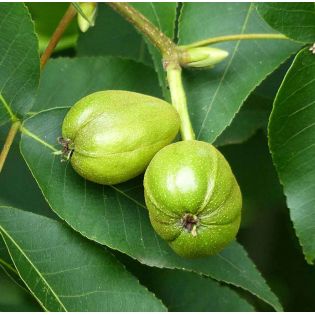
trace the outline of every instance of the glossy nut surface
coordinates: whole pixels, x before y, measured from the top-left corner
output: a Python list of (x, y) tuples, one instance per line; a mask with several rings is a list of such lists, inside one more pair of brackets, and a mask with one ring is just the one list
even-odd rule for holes
[(71, 150), (71, 163), (76, 172), (88, 180), (102, 184), (115, 184), (126, 181), (142, 173), (154, 155), (162, 148), (170, 143), (175, 137), (179, 128), (179, 120), (177, 112), (169, 103), (157, 98), (137, 93), (126, 91), (115, 91), (109, 90), (94, 93), (87, 96), (78, 101), (68, 112), (63, 122), (62, 129), (63, 141), (68, 141), (67, 145)]
[(167, 241), (173, 250), (181, 256), (191, 258), (212, 255), (216, 254), (235, 238), (240, 225), (242, 201), (240, 189), (228, 163), (220, 152), (212, 145), (204, 142), (192, 140), (174, 143), (167, 146), (157, 153), (147, 168), (144, 179), (145, 195), (146, 204), (149, 211), (150, 220), (155, 230), (163, 239)]

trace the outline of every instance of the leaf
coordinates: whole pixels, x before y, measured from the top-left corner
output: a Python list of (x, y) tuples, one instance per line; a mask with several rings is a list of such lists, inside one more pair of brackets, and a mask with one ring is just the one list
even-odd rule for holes
[(0, 238), (0, 265), (6, 269), (7, 271), (11, 271), (14, 269), (15, 269), (13, 265), (12, 261), (4, 243), (1, 237)]
[[(1, 172), (0, 179), (0, 206), (9, 206), (19, 208), (23, 208), (24, 210), (33, 212), (37, 211), (36, 213), (54, 218), (58, 218), (51, 209), (50, 209), (33, 177), (20, 153), (19, 146), (20, 137), (17, 135), (11, 147), (5, 163), (5, 166)], [(9, 127), (3, 125), (0, 129), (0, 143), (4, 143), (5, 138)]]
[(226, 311), (224, 312), (254, 311), (254, 308), (244, 300), (237, 295), (233, 290), (214, 281), (208, 278), (204, 278), (195, 274), (178, 270), (152, 269), (148, 271), (152, 288), (159, 298), (161, 298), (168, 307), (169, 311), (180, 312), (214, 312)]
[(280, 32), (291, 38), (302, 42), (311, 43), (315, 42), (315, 7), (313, 2), (307, 3), (303, 3), (298, 2), (294, 3), (259, 3), (258, 8), (259, 12), (271, 27)]
[[(288, 213), (282, 188), (276, 171), (273, 165), (266, 136), (263, 132), (259, 131), (255, 136), (245, 143), (238, 145), (223, 146), (221, 151), (229, 162), (241, 187), (244, 202), (243, 211), (242, 226), (238, 238), (244, 245), (249, 254), (267, 278), (270, 285), (278, 296), (285, 310), (312, 311), (315, 307), (312, 292), (315, 292), (315, 268), (306, 264), (291, 222)], [(270, 311), (266, 306), (256, 302), (249, 296), (248, 301), (254, 304), (257, 311)]]
[[(267, 78), (252, 92), (260, 97), (266, 98), (269, 100), (273, 101), (281, 84), (283, 80), (285, 75), (290, 67), (293, 61), (295, 56), (293, 55), (289, 58), (274, 71), (269, 75), (268, 74)], [(272, 110), (272, 104), (267, 104), (268, 109)]]
[[(8, 251), (4, 241), (1, 236), (1, 232), (0, 235), (0, 281), (1, 279), (1, 273), (5, 274), (7, 278), (11, 280), (12, 284), (27, 292), (28, 292), (24, 284), (20, 278), (18, 273), (16, 270), (13, 262)], [(0, 296), (0, 308), (1, 306), (1, 294)], [(0, 286), (0, 293), (1, 291), (1, 284)], [(0, 310), (1, 312), (1, 307)]]
[[(37, 211), (37, 213), (54, 218), (58, 218), (49, 207), (41, 193), (40, 189), (34, 180), (20, 153), (18, 144), (20, 140), (16, 137), (12, 145), (4, 167), (1, 173), (0, 180), (0, 206), (4, 206), (19, 207), (32, 212)], [(5, 245), (0, 236), (0, 262), (6, 269), (8, 271), (14, 267)], [(0, 143), (4, 143), (5, 137), (8, 131), (8, 127), (3, 125), (0, 129)], [(11, 275), (16, 279), (15, 275)]]
[(250, 138), (261, 128), (267, 135), (267, 126), (270, 113), (271, 113), (273, 101), (283, 79), (293, 60), (291, 58), (282, 65), (267, 77), (248, 97), (245, 101), (244, 104), (234, 118), (230, 126), (229, 125), (215, 141), (214, 145), (219, 146), (242, 143)]
[(98, 7), (97, 15), (94, 27), (89, 29), (87, 32), (80, 34), (77, 45), (77, 56), (101, 56), (108, 55), (127, 58), (147, 64), (151, 65), (152, 61), (143, 38), (134, 28), (117, 13), (111, 9), (108, 5), (100, 3)]
[[(136, 62), (113, 57), (102, 57), (97, 57), (61, 58), (50, 60), (46, 66), (41, 78), (38, 95), (32, 110), (34, 112), (54, 107), (71, 106), (77, 101), (83, 97), (96, 91), (103, 90), (117, 89), (133, 91), (154, 96), (160, 96), (160, 92), (156, 76), (154, 72), (151, 68)], [(146, 78), (144, 82), (141, 78)]]
[(26, 7), (21, 3), (0, 3), (0, 96), (0, 125), (4, 123), (10, 119), (14, 119), (14, 116), (20, 116), (24, 114), (31, 108), (37, 88), (39, 77), (39, 60), (37, 39), (34, 32), (34, 27)]
[(75, 173), (69, 163), (61, 163), (60, 158), (52, 154), (52, 150), (56, 150), (56, 139), (60, 135), (62, 122), (68, 108), (60, 108), (41, 112), (24, 122), (21, 144), (21, 151), (23, 155), (51, 208), (74, 229), (90, 239), (125, 253), (146, 265), (164, 268), (174, 268), (183, 269), (212, 277), (214, 279), (239, 286), (249, 291), (279, 310), (281, 307), (276, 297), (271, 291), (242, 247), (234, 242), (219, 255), (202, 259), (190, 260), (181, 258), (174, 253), (165, 242), (156, 235), (150, 223), (145, 205), (144, 207), (142, 177), (117, 186), (107, 186), (97, 185), (87, 181)]
[[(167, 36), (172, 39), (174, 38), (175, 23), (176, 17), (176, 13), (177, 3), (164, 3), (150, 2), (146, 3), (143, 2), (139, 3), (132, 3), (130, 4), (147, 18), (160, 30)], [(158, 75), (160, 86), (161, 86), (164, 98), (169, 101), (170, 97), (168, 87), (166, 80), (166, 73), (163, 66), (162, 61), (162, 56), (159, 50), (151, 44), (149, 40), (146, 39), (149, 51), (153, 59), (155, 69)]]
[(269, 143), (275, 165), (284, 188), (284, 192), (287, 198), (287, 202), (296, 233), (303, 248), (304, 255), (309, 263), (314, 263), (315, 255), (315, 219), (314, 215), (315, 205), (315, 187), (314, 183), (315, 179), (314, 163), (315, 147), (315, 56), (306, 48), (297, 55), (281, 86), (274, 103), (274, 108), (271, 117), (269, 127)]
[[(1, 273), (5, 274), (7, 278), (11, 280), (12, 284), (26, 292), (28, 292), (15, 267), (4, 241), (1, 236), (1, 232), (0, 234), (0, 279), (1, 277)], [(1, 294), (0, 296), (0, 307), (1, 305)], [(0, 290), (1, 292), (1, 287)]]
[[(268, 74), (272, 72), (293, 53), (301, 46), (288, 40), (244, 40), (223, 43), (216, 45), (230, 53), (228, 59), (210, 70), (198, 71), (185, 70), (184, 75), (184, 81), (187, 93), (189, 109), (193, 125), (198, 139), (210, 142), (214, 141), (231, 122), (243, 103), (251, 92)], [(258, 16), (253, 4), (245, 3), (184, 3), (180, 17), (179, 34), (180, 44), (186, 44), (206, 38), (230, 34), (247, 33), (271, 33), (275, 32)]]
[(270, 112), (266, 104), (272, 104), (271, 101), (256, 94), (251, 94), (239, 112), (237, 113), (230, 126), (227, 127), (215, 141), (214, 144), (218, 146), (241, 143), (247, 140), (256, 133), (258, 129), (266, 129)]
[(0, 268), (0, 293), (1, 291), (0, 300), (0, 312), (35, 312), (42, 311), (40, 307), (27, 291), (23, 289), (13, 281), (11, 281), (7, 274)]
[[(20, 278), (17, 271), (16, 270), (13, 262), (7, 249), (4, 241), (0, 234), (0, 275), (2, 271), (13, 283), (14, 283), (18, 286), (28, 291), (24, 288), (24, 284)], [(1, 295), (0, 297), (0, 305), (1, 303)]]
[(41, 305), (47, 311), (160, 311), (165, 310), (163, 304), (151, 293), (141, 286), (135, 278), (129, 274), (110, 252), (82, 238), (61, 223), (41, 216), (13, 208), (1, 207), (0, 216), (0, 232), (9, 250), (11, 256), (23, 280)]
[(158, 296), (168, 308), (172, 312), (210, 312), (231, 311), (235, 312), (242, 311), (254, 311), (254, 309), (247, 301), (242, 298), (235, 292), (227, 286), (222, 285), (212, 279), (203, 277), (194, 273), (177, 270), (150, 268), (137, 264), (133, 264), (132, 271), (142, 283)]
[(237, 115), (230, 126), (226, 129), (223, 132), (215, 141), (214, 144), (216, 146), (220, 146), (232, 144), (236, 144), (241, 143), (247, 140), (254, 135), (257, 130), (266, 128), (268, 120), (268, 112), (261, 110), (241, 110)]
[[(266, 134), (261, 130), (247, 141), (241, 144), (234, 145), (226, 145), (220, 148), (221, 153), (225, 156), (231, 167), (241, 189), (243, 200), (241, 229), (241, 233), (246, 234), (249, 229), (257, 231), (261, 231), (262, 236), (273, 229), (276, 235), (278, 227), (274, 221), (279, 218), (279, 209), (286, 209), (285, 204), (285, 200), (281, 186), (275, 169), (272, 160), (269, 150)], [(267, 217), (267, 212), (271, 212), (274, 218), (268, 218), (272, 223), (267, 224), (265, 228), (259, 226), (263, 219)], [(272, 246), (272, 242), (273, 234), (267, 234), (264, 239), (268, 243), (264, 246)], [(266, 249), (258, 247), (254, 252), (261, 257), (267, 257), (263, 252)], [(248, 240), (253, 247), (257, 245), (257, 241), (254, 237)], [(272, 250), (267, 254), (272, 256)], [(270, 244), (268, 241), (270, 238)], [(273, 248), (273, 251), (277, 249)]]
[[(29, 10), (35, 25), (35, 30), (38, 37), (39, 43), (39, 51), (42, 52), (45, 50), (54, 32), (60, 21), (64, 15), (69, 6), (69, 2), (67, 3), (49, 3), (27, 2), (26, 5)], [(57, 52), (64, 49), (70, 48), (75, 46), (78, 36), (78, 31), (77, 20), (73, 19), (67, 27), (61, 38), (58, 43), (53, 52)]]

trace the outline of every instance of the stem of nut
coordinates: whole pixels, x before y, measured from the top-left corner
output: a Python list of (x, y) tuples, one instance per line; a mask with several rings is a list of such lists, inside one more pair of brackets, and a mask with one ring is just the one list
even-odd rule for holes
[(128, 21), (132, 24), (154, 44), (160, 51), (163, 57), (163, 64), (166, 71), (173, 105), (176, 109), (180, 117), (181, 123), (181, 135), (183, 140), (190, 140), (195, 139), (194, 132), (191, 123), (187, 107), (187, 102), (184, 88), (182, 82), (181, 71), (181, 67), (179, 63), (179, 56), (176, 44), (156, 27), (143, 15), (131, 6), (126, 3), (117, 2), (115, 3), (108, 3), (111, 7), (124, 17)]
[(181, 123), (180, 129), (181, 135), (183, 140), (195, 140), (195, 135), (191, 123), (187, 106), (186, 96), (182, 81), (181, 71), (181, 67), (170, 63), (167, 67), (167, 77), (170, 89), (172, 102), (173, 106), (175, 107), (180, 117)]

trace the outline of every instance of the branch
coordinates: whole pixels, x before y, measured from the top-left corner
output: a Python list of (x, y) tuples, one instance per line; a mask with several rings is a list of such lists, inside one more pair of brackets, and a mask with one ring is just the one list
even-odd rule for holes
[(6, 139), (2, 150), (0, 154), (0, 174), (3, 167), (5, 161), (9, 152), (11, 146), (14, 140), (14, 138), (20, 126), (20, 121), (16, 121), (12, 124)]
[(77, 12), (73, 5), (71, 4), (70, 4), (67, 10), (62, 18), (59, 23), (55, 31), (52, 36), (48, 45), (41, 57), (40, 63), (41, 65), (41, 70), (43, 69), (58, 43), (63, 34), (75, 16)]
[(244, 40), (265, 39), (273, 39), (284, 40), (288, 40), (288, 39), (285, 35), (281, 34), (234, 34), (232, 35), (228, 35), (224, 36), (214, 37), (199, 41), (192, 43), (187, 45), (179, 46), (180, 49), (186, 49), (209, 45), (217, 43), (229, 41)]
[(173, 56), (176, 51), (176, 47), (175, 43), (155, 26), (143, 15), (138, 11), (131, 6), (126, 3), (120, 2), (110, 2), (107, 4), (111, 7), (126, 19), (130, 23), (134, 25), (141, 33), (148, 37), (148, 38), (161, 52), (164, 58), (168, 59)]

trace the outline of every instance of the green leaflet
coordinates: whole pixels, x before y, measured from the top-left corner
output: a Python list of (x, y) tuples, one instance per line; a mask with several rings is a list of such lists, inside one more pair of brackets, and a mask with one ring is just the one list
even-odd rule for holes
[(315, 224), (314, 213), (315, 201), (314, 197), (315, 193), (315, 187), (314, 185), (315, 175), (314, 169), (315, 139), (315, 57), (306, 47), (296, 57), (279, 90), (275, 100), (269, 126), (269, 143), (273, 158), (275, 164), (287, 198), (287, 202), (296, 233), (303, 248), (304, 255), (309, 263), (314, 263), (315, 255)]
[(0, 207), (0, 231), (16, 267), (22, 279), (45, 311), (165, 311), (163, 304), (157, 299), (132, 276), (122, 266), (109, 251), (84, 239), (63, 224), (48, 218), (13, 208), (5, 207)]
[(269, 25), (278, 31), (282, 33), (295, 40), (307, 43), (313, 43), (315, 40), (315, 7), (313, 2), (307, 3), (295, 2), (297, 3), (261, 3), (257, 4), (259, 12)]
[(34, 27), (27, 9), (23, 3), (1, 3), (0, 6), (0, 57), (0, 125), (17, 116), (23, 116), (31, 107), (33, 103), (39, 79), (39, 66), (38, 43), (34, 31)]
[[(245, 40), (241, 41), (235, 41), (218, 44), (217, 46), (228, 51), (230, 55), (224, 62), (207, 71), (197, 71), (185, 70), (184, 75), (184, 81), (187, 93), (190, 114), (197, 138), (204, 141), (213, 142), (231, 122), (245, 100), (254, 89), (266, 76), (272, 72), (293, 53), (298, 50), (301, 45), (288, 40)], [(231, 34), (254, 33), (270, 33), (274, 32), (258, 15), (253, 4), (247, 3), (188, 3), (183, 6), (180, 18), (179, 31), (179, 39), (181, 45), (211, 37)]]

